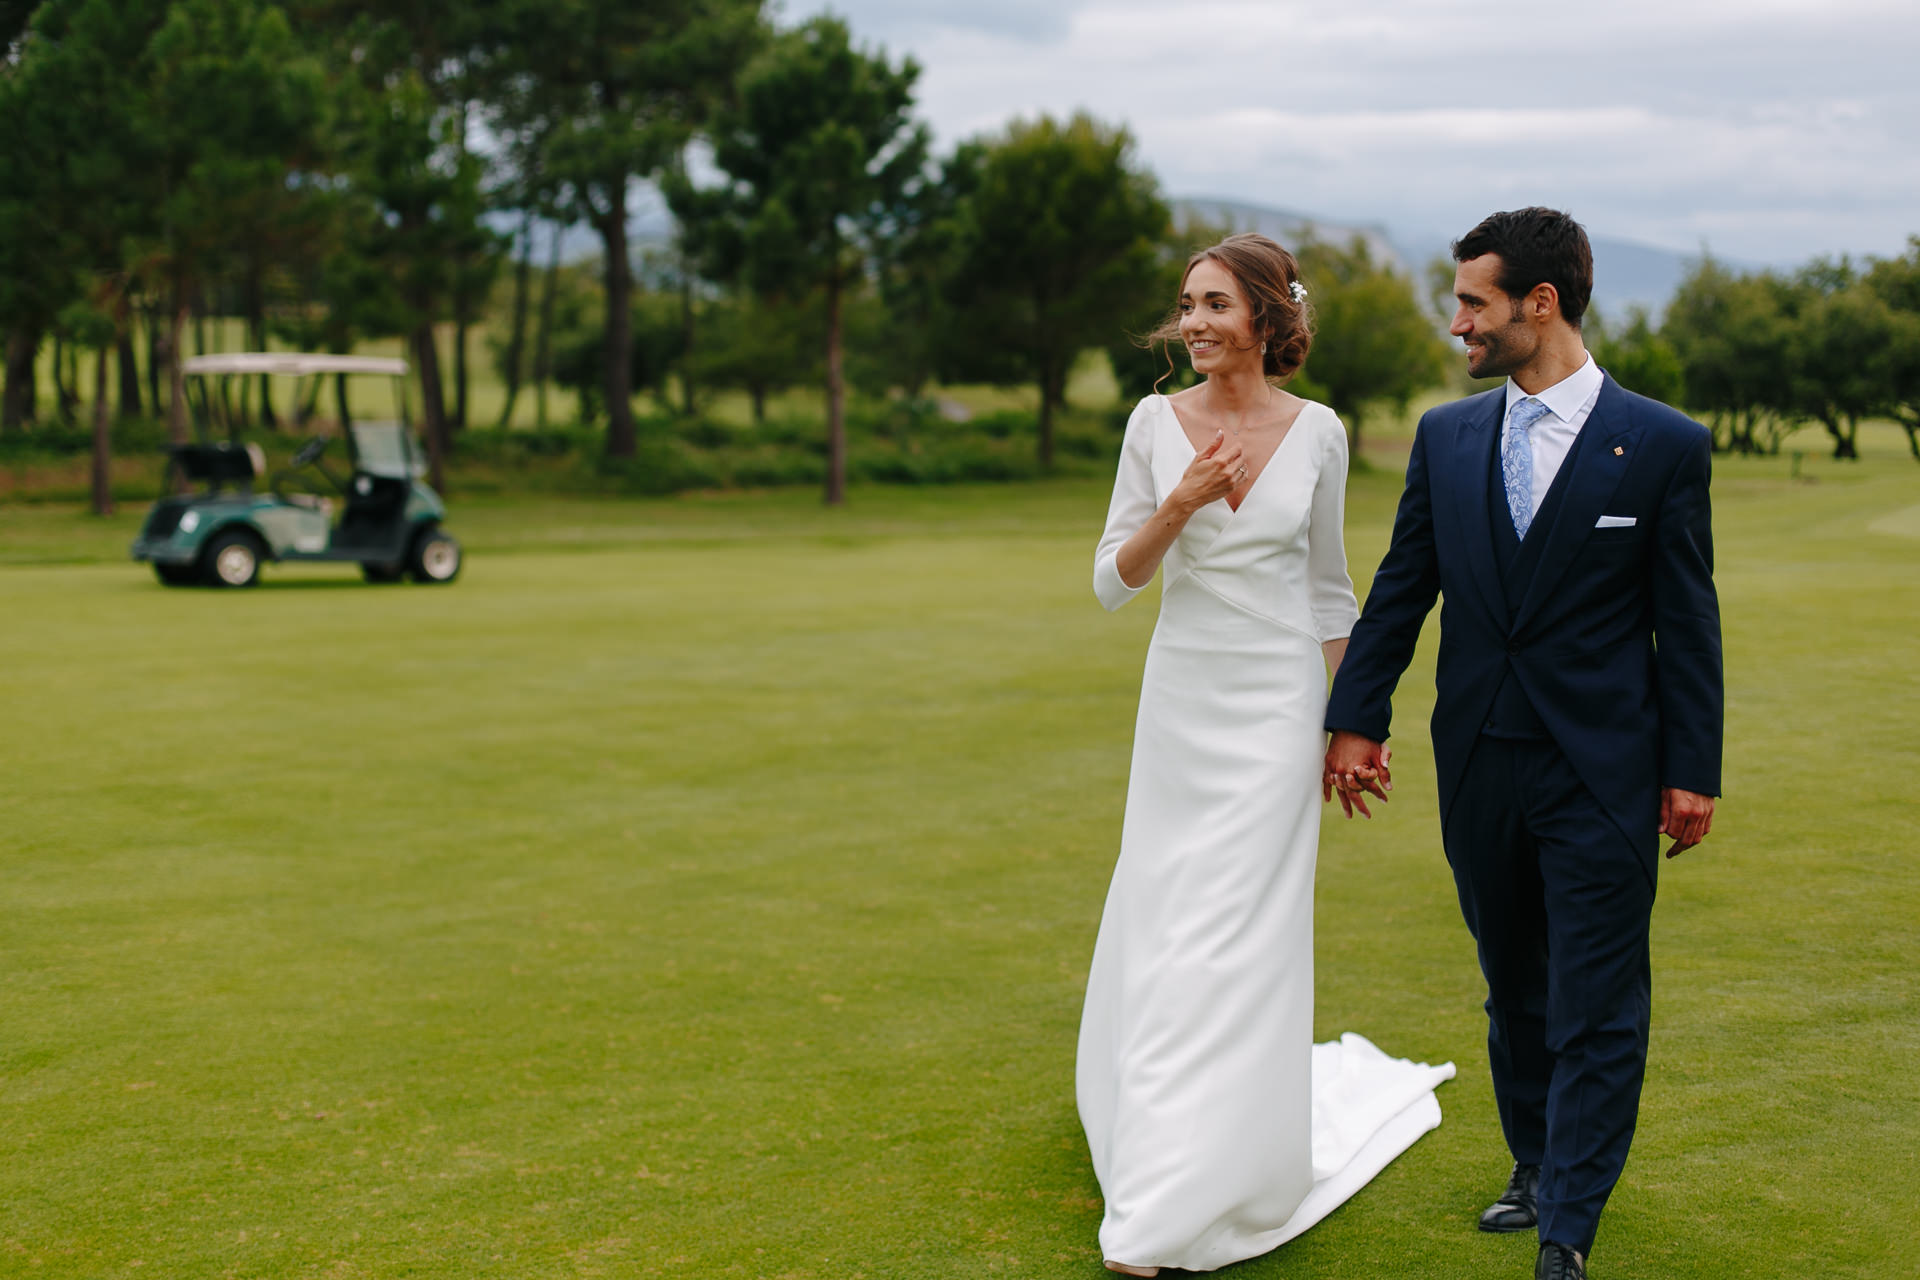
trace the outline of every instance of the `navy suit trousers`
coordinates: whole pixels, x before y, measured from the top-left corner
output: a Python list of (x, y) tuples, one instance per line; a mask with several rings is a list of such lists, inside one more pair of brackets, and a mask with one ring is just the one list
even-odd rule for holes
[(1491, 1071), (1505, 1137), (1516, 1161), (1541, 1165), (1539, 1238), (1590, 1252), (1602, 1209), (1626, 1162), (1644, 1078), (1650, 1015), (1649, 923), (1654, 897), (1657, 836), (1649, 832), (1652, 854), (1626, 837), (1551, 740), (1518, 740), (1481, 735), (1475, 743), (1443, 833), (1444, 846), (1486, 981)]

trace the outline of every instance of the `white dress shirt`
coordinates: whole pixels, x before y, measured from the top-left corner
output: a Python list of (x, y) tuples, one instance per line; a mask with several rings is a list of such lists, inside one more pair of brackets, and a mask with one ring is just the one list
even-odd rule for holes
[[(1531, 514), (1536, 515), (1561, 466), (1569, 455), (1581, 429), (1595, 405), (1604, 376), (1589, 354), (1583, 365), (1565, 379), (1533, 396), (1544, 403), (1548, 410), (1530, 429), (1532, 464)], [(1513, 405), (1529, 395), (1510, 379), (1506, 389), (1506, 407), (1502, 421), (1502, 444), (1503, 448)]]

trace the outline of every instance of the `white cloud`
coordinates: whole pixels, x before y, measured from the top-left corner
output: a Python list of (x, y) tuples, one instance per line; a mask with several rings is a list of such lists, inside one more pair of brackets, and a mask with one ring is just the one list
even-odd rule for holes
[[(1132, 126), (1144, 157), (1172, 193), (1225, 196), (1436, 234), (1453, 234), (1491, 208), (1532, 201), (1570, 207), (1597, 232), (1692, 250), (1705, 238), (1723, 255), (1792, 262), (1817, 252), (1897, 252), (1920, 222), (1920, 10), (1909, 0), (1618, 0), (1605, 7), (1495, 1), (1471, 7), (1426, 0), (1350, 0), (1334, 5), (1283, 0), (1086, 0), (1068, 5), (1004, 0), (865, 0), (839, 6), (859, 33), (922, 62), (921, 106), (943, 143), (1002, 126), (1013, 116), (1085, 109)], [(791, 18), (827, 6), (794, 0)]]

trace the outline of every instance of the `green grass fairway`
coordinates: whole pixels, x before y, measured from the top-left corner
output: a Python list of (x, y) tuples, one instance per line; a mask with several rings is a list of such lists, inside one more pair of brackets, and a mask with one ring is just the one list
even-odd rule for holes
[[(256, 592), (168, 591), (121, 557), (138, 512), (94, 524), (64, 507), (0, 508), (0, 850), (0, 1277), (871, 1277), (1098, 1277), (1098, 1201), (1073, 1106), (1071, 1062), (1085, 971), (1116, 844), (1150, 599), (1109, 617), (1088, 587), (1102, 485), (858, 491), (850, 511), (823, 512), (808, 492), (636, 502), (455, 503), (471, 560), (454, 588), (366, 588), (349, 569), (272, 569)], [(1710, 844), (1667, 866), (1656, 916), (1656, 1033), (1639, 1139), (1595, 1254), (1596, 1280), (1909, 1275), (1920, 1196), (1920, 1004), (1914, 982), (1920, 879), (1913, 852), (1920, 766), (1920, 472), (1890, 432), (1865, 465), (1724, 460), (1715, 485), (1730, 676), (1727, 800)], [(1395, 1053), (1459, 1063), (1442, 1127), (1303, 1240), (1230, 1275), (1298, 1279), (1529, 1276), (1532, 1242), (1476, 1234), (1473, 1217), (1507, 1175), (1486, 1075), (1480, 982), (1438, 844), (1425, 723), (1433, 631), (1399, 707), (1396, 800), (1371, 826), (1329, 818), (1319, 883), (1318, 1028), (1360, 1031)], [(1399, 480), (1387, 467), (1355, 478), (1348, 539), (1361, 578), (1378, 562)]]

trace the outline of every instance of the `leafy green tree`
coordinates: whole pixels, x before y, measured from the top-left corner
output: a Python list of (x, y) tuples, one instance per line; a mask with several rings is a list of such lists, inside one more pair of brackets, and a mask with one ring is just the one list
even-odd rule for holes
[(1904, 256), (1875, 261), (1867, 274), (1867, 285), (1892, 311), (1892, 328), (1887, 354), (1887, 407), (1906, 432), (1912, 454), (1920, 461), (1920, 236), (1912, 236)]
[(952, 180), (955, 168), (948, 164), (934, 179), (909, 186), (881, 218), (887, 233), (870, 241), (870, 273), (874, 287), (850, 313), (848, 342), (852, 381), (875, 391), (897, 389), (910, 400), (920, 400), (939, 369), (943, 344), (950, 332), (953, 309), (946, 292), (959, 242), (959, 211), (966, 192)]
[(1773, 275), (1737, 275), (1709, 257), (1692, 268), (1669, 303), (1660, 333), (1678, 358), (1687, 407), (1709, 420), (1716, 448), (1746, 453), (1776, 453), (1797, 419), (1791, 393), (1793, 371), (1801, 354), (1785, 304), (1788, 286)]
[(107, 370), (118, 326), (115, 311), (122, 292), (110, 277), (96, 281), (92, 300), (74, 302), (62, 313), (61, 326), (78, 346), (91, 346), (97, 353), (92, 401), (90, 468), (90, 503), (95, 515), (110, 515), (115, 511), (111, 487), (110, 409)]
[(1361, 443), (1362, 414), (1372, 405), (1388, 404), (1403, 414), (1413, 395), (1446, 380), (1449, 352), (1412, 280), (1385, 262), (1375, 262), (1363, 237), (1355, 236), (1343, 247), (1309, 240), (1297, 252), (1315, 329), (1314, 343), (1302, 372), (1301, 393), (1321, 398), (1347, 422), (1356, 453)]
[(1892, 308), (1863, 281), (1849, 260), (1818, 259), (1802, 269), (1782, 288), (1796, 356), (1791, 365), (1787, 388), (1787, 405), (1795, 415), (1820, 423), (1834, 441), (1834, 459), (1858, 459), (1857, 436), (1859, 421), (1890, 409), (1891, 386), (1890, 349), (1897, 332)]
[(741, 389), (750, 397), (754, 423), (765, 423), (768, 396), (818, 378), (822, 368), (820, 336), (825, 326), (820, 306), (741, 292), (705, 307), (692, 357), (693, 369), (704, 384)]
[[(651, 392), (663, 412), (673, 412), (667, 391), (668, 377), (681, 359), (679, 344), (683, 334), (677, 295), (654, 291), (635, 292), (629, 299), (634, 312), (626, 327), (629, 334), (625, 379), (630, 387)], [(585, 304), (589, 298), (576, 292), (554, 338), (553, 374), (557, 382), (578, 394), (583, 422), (595, 422), (607, 407), (602, 397), (607, 381), (602, 363), (606, 353), (601, 317)]]
[(1031, 380), (1039, 389), (1038, 453), (1043, 467), (1053, 464), (1055, 412), (1064, 404), (1067, 379), (1080, 352), (1110, 339), (1118, 320), (1148, 314), (1165, 303), (1165, 243), (1171, 216), (1152, 175), (1136, 160), (1133, 138), (1124, 127), (1103, 125), (1082, 112), (1063, 122), (1047, 117), (1014, 123), (1002, 134), (961, 149), (949, 168), (965, 194), (959, 210), (959, 240), (948, 290), (959, 307), (946, 373), (985, 374), (995, 381)]
[(1587, 346), (1598, 365), (1614, 377), (1624, 388), (1669, 404), (1685, 404), (1684, 374), (1679, 356), (1665, 336), (1655, 328), (1645, 307), (1631, 307), (1626, 325), (1617, 329), (1607, 325), (1597, 312), (1589, 312), (1583, 325)]
[(484, 161), (457, 142), (458, 117), (437, 104), (421, 76), (404, 64), (381, 66), (370, 55), (361, 63), (360, 74), (342, 85), (342, 109), (346, 122), (341, 164), (360, 200), (361, 220), (348, 239), (366, 263), (388, 276), (392, 292), (383, 299), (388, 305), (363, 309), (362, 315), (388, 313), (401, 324), (420, 381), (423, 432), (436, 488), (444, 484), (444, 459), (452, 443), (434, 324), (448, 312), (458, 268), (476, 240), (500, 239), (482, 226)]
[(893, 65), (883, 52), (856, 49), (842, 20), (823, 16), (778, 36), (741, 74), (736, 101), (718, 112), (711, 130), (714, 159), (727, 178), (723, 185), (698, 192), (683, 184), (669, 192), (683, 224), (706, 218), (715, 226), (704, 246), (724, 278), (739, 280), (763, 299), (801, 297), (817, 290), (824, 300), (824, 356), (828, 449), (825, 501), (836, 506), (845, 500), (846, 457), (843, 296), (896, 225), (897, 212), (925, 177), (927, 134), (910, 116), (918, 67), (909, 59)]
[(38, 251), (63, 262), (75, 286), (54, 322), (72, 346), (87, 345), (97, 349), (92, 509), (98, 514), (110, 513), (108, 436), (102, 415), (106, 386), (104, 368), (127, 321), (131, 279), (125, 249), (128, 239), (151, 228), (153, 212), (142, 186), (151, 158), (142, 107), (147, 45), (167, 12), (160, 0), (111, 3), (106, 0), (51, 0), (35, 13), (14, 84), (14, 121), (24, 134), (15, 160), (44, 168), (49, 177), (35, 194), (58, 213)]
[(605, 287), (602, 370), (608, 415), (607, 454), (621, 459), (634, 456), (636, 445), (630, 381), (634, 279), (629, 241), (632, 186), (637, 180), (660, 177), (706, 120), (764, 36), (761, 0), (519, 0), (511, 6), (510, 37), (502, 61), (525, 89), (509, 102), (501, 123), (540, 139), (539, 164), (568, 219), (587, 221), (602, 238)]
[[(327, 201), (324, 184), (312, 180), (325, 165), (320, 153), (326, 94), (321, 64), (298, 44), (282, 11), (250, 0), (174, 0), (144, 53), (141, 76), (142, 184), (151, 194), (156, 224), (132, 244), (137, 272), (155, 283), (165, 302), (168, 323), (158, 346), (169, 373), (168, 421), (175, 440), (186, 437), (186, 408), (178, 361), (190, 300), (216, 272), (236, 271), (242, 280), (255, 346), (266, 345), (266, 279), (318, 258)], [(272, 417), (263, 380), (262, 405)]]
[(0, 410), (0, 431), (19, 431), (35, 419), (37, 409), (36, 366), (38, 353), (60, 310), (78, 295), (80, 277), (71, 241), (61, 220), (57, 191), (64, 181), (63, 170), (53, 162), (54, 144), (44, 136), (51, 121), (34, 97), (34, 87), (19, 73), (0, 78), (0, 317), (4, 317), (6, 352), (4, 406)]

